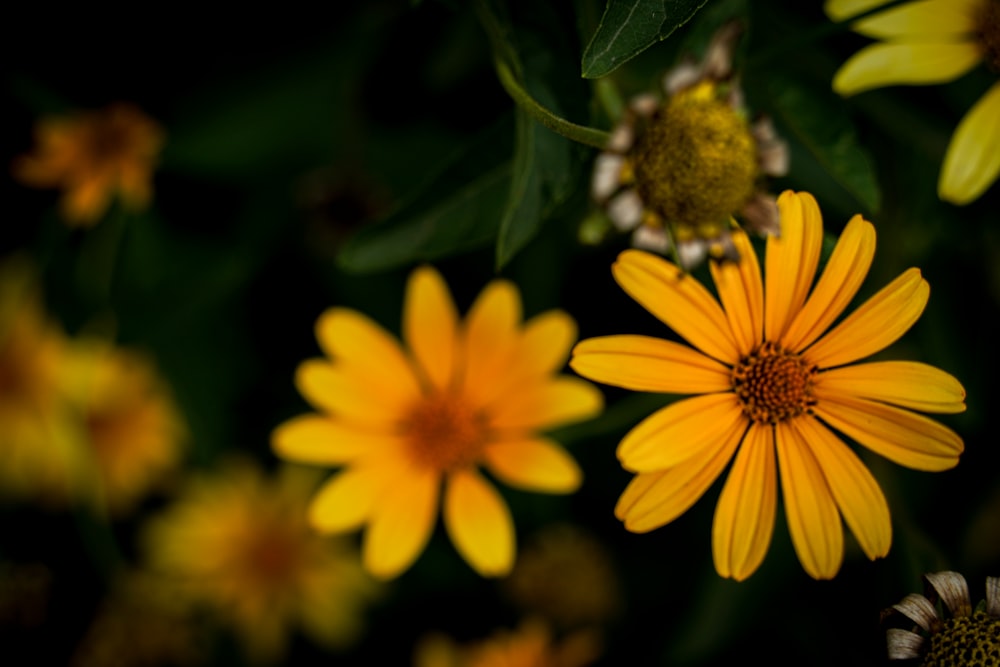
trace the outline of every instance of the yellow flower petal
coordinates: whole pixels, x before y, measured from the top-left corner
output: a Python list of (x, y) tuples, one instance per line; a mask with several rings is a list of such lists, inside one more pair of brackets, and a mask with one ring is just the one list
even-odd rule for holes
[(851, 95), (871, 89), (892, 85), (922, 85), (949, 82), (965, 74), (983, 59), (975, 41), (964, 41), (925, 43), (894, 42), (873, 44), (859, 51), (846, 61), (834, 76), (833, 89), (841, 95)]
[(825, 397), (850, 396), (870, 399), (924, 412), (945, 413), (959, 413), (965, 410), (965, 390), (956, 378), (941, 370), (923, 363), (907, 361), (886, 361), (850, 365), (820, 373), (817, 377), (814, 390), (816, 397), (822, 401)]
[(582, 472), (576, 462), (559, 443), (545, 438), (538, 437), (527, 439), (489, 443), (484, 449), (483, 454), (486, 466), (493, 475), (510, 486), (523, 489), (551, 493), (570, 493), (579, 488), (582, 480)]
[(396, 339), (365, 315), (349, 309), (336, 307), (326, 310), (316, 322), (316, 337), (325, 354), (338, 365), (348, 368), (359, 377), (364, 377), (386, 397), (394, 403), (402, 402), (420, 394), (420, 385), (409, 360)]
[(822, 217), (815, 199), (808, 193), (785, 191), (779, 196), (778, 201), (781, 223), (781, 237), (768, 236), (765, 263), (765, 275), (764, 339), (771, 341), (780, 340), (791, 322), (804, 303), (813, 280), (818, 263), (822, 240)]
[(795, 316), (788, 330), (781, 341), (785, 349), (802, 350), (816, 340), (844, 310), (859, 290), (869, 270), (875, 250), (875, 231), (873, 225), (856, 214), (844, 229), (817, 284), (804, 305)]
[(413, 271), (409, 279), (404, 303), (403, 322), (404, 337), (417, 363), (431, 384), (439, 390), (448, 388), (453, 380), (454, 357), (456, 348), (458, 316), (448, 288), (440, 274), (433, 267), (425, 266)]
[(317, 409), (357, 424), (363, 424), (385, 431), (393, 429), (394, 425), (417, 398), (417, 394), (409, 395), (403, 392), (382, 393), (384, 382), (372, 382), (373, 378), (362, 374), (362, 370), (345, 365), (333, 365), (321, 359), (311, 359), (300, 364), (295, 373), (295, 384), (301, 394)]
[(615, 516), (624, 521), (627, 530), (637, 533), (647, 532), (672, 521), (688, 510), (716, 480), (731, 459), (744, 434), (743, 428), (731, 432), (728, 437), (719, 439), (711, 446), (673, 467), (662, 471), (638, 474), (626, 488), (615, 507)]
[(369, 573), (383, 579), (393, 578), (409, 568), (424, 549), (432, 533), (436, 517), (440, 482), (438, 474), (430, 470), (411, 469), (408, 473), (397, 478), (388, 486), (373, 508), (362, 546), (362, 560)]
[(804, 353), (809, 362), (823, 368), (830, 368), (850, 363), (876, 353), (889, 346), (905, 333), (920, 318), (929, 297), (929, 286), (916, 268), (910, 268), (870, 298)]
[(824, 12), (834, 21), (841, 21), (876, 8), (881, 5), (888, 3), (893, 0), (827, 0), (824, 5)]
[(494, 577), (508, 574), (513, 565), (515, 552), (515, 540), (513, 522), (506, 503), (493, 487), (477, 473), (469, 470), (461, 470), (448, 475), (443, 508), (444, 522), (449, 535), (456, 548), (465, 560), (482, 576)]
[(698, 396), (679, 401), (659, 410), (642, 421), (625, 436), (618, 447), (617, 455), (624, 468), (637, 472), (646, 472), (673, 467), (727, 438), (734, 432), (742, 432), (746, 427), (746, 421), (737, 398), (731, 392)]
[(819, 465), (840, 511), (845, 521), (868, 558), (873, 559), (886, 556), (891, 545), (892, 529), (888, 504), (877, 482), (858, 456), (834, 434), (816, 420), (811, 418), (793, 420), (789, 425), (800, 434), (800, 441), (806, 443)]
[(484, 405), (497, 397), (497, 384), (502, 383), (516, 356), (522, 313), (520, 296), (516, 287), (506, 280), (494, 280), (480, 293), (467, 315), (463, 332), (462, 343), (461, 370), (465, 372), (460, 386), (470, 401), (477, 405)]
[(851, 29), (861, 34), (878, 39), (899, 39), (907, 41), (916, 41), (921, 38), (943, 41), (949, 38), (959, 38), (972, 35), (977, 28), (978, 19), (977, 14), (984, 0), (915, 0), (886, 10), (852, 24)]
[(634, 335), (619, 335), (593, 338), (582, 341), (574, 348), (570, 367), (582, 376), (602, 383), (639, 391), (691, 394), (719, 392), (731, 390), (730, 369), (711, 358), (687, 346), (663, 339)]
[(1000, 83), (995, 83), (979, 101), (970, 110), (959, 124), (949, 144), (944, 160), (938, 186), (939, 196), (944, 200), (960, 205), (966, 204), (978, 198), (1000, 175)]
[(809, 575), (816, 579), (829, 579), (836, 575), (843, 560), (843, 533), (839, 513), (823, 473), (808, 444), (800, 433), (784, 422), (775, 428), (775, 438), (786, 517), (794, 548), (803, 567)]
[(773, 428), (752, 423), (736, 457), (720, 496), (713, 520), (713, 558), (717, 572), (724, 577), (730, 577), (738, 581), (746, 579), (757, 569), (766, 554), (773, 533), (777, 495), (777, 475), (775, 462)]
[(918, 470), (935, 471), (947, 470), (955, 466), (964, 447), (961, 437), (945, 426), (925, 416), (899, 408), (867, 400), (842, 397), (833, 398), (828, 397), (814, 407), (815, 414), (828, 424), (869, 449), (901, 465)]
[(727, 363), (735, 363), (739, 357), (739, 350), (730, 330), (725, 314), (715, 298), (696, 280), (671, 263), (644, 251), (626, 250), (620, 254), (612, 269), (615, 279), (626, 292), (652, 314), (670, 327), (690, 343), (710, 356)]
[(756, 254), (746, 234), (740, 231), (732, 233), (732, 239), (740, 257), (740, 263), (726, 262), (710, 262), (711, 273), (739, 350), (740, 357), (745, 356), (760, 343), (763, 330), (763, 288), (760, 270)]
[(398, 436), (373, 433), (355, 428), (336, 420), (313, 414), (308, 414), (293, 418), (279, 425), (272, 433), (272, 449), (279, 457), (292, 461), (320, 465), (341, 465), (362, 456), (374, 453), (398, 442)]
[(519, 393), (506, 395), (489, 409), (489, 426), (500, 431), (543, 430), (592, 417), (599, 413), (603, 406), (603, 395), (596, 387), (580, 379), (566, 376), (558, 376), (552, 379), (537, 382), (525, 387)]
[(335, 475), (323, 485), (311, 502), (308, 512), (310, 522), (316, 530), (326, 533), (341, 532), (356, 529), (369, 519), (376, 504), (383, 494), (394, 485), (397, 478), (406, 474), (397, 466), (364, 465), (352, 467)]

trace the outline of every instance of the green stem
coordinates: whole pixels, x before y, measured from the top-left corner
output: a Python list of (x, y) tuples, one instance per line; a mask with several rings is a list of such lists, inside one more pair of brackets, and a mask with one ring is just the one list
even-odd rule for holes
[(582, 144), (601, 149), (606, 147), (610, 134), (604, 131), (570, 122), (552, 112), (540, 104), (524, 90), (511, 71), (507, 64), (497, 59), (495, 64), (499, 80), (504, 88), (519, 107), (547, 128), (567, 138)]

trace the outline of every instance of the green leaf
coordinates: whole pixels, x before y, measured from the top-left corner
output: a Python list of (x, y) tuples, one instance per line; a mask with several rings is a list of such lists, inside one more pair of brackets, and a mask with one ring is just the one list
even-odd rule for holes
[(511, 183), (510, 143), (511, 123), (509, 118), (492, 128), (434, 175), (417, 193), (386, 218), (360, 230), (341, 249), (337, 260), (340, 267), (349, 272), (369, 272), (385, 270), (420, 261), (429, 261), (485, 246), (495, 240), (499, 229)]
[(604, 15), (582, 57), (582, 76), (586, 78), (597, 78), (608, 74), (655, 43), (666, 38), (689, 20), (708, 0), (608, 0)]
[(832, 93), (828, 86), (821, 83), (809, 84), (780, 75), (768, 75), (768, 97), (776, 119), (792, 145), (793, 173), (798, 171), (795, 161), (795, 143), (799, 144), (811, 158), (815, 160), (826, 174), (850, 195), (869, 213), (877, 212), (880, 206), (881, 194), (873, 164), (858, 138), (843, 101)]

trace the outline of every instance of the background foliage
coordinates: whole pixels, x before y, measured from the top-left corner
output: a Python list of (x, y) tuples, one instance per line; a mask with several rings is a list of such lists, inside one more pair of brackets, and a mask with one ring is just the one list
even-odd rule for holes
[[(735, 16), (748, 26), (737, 59), (751, 110), (770, 114), (792, 149), (791, 174), (771, 187), (813, 191), (834, 234), (858, 211), (875, 223), (879, 246), (865, 294), (912, 266), (920, 266), (933, 291), (921, 320), (888, 356), (924, 360), (955, 374), (968, 390), (968, 412), (942, 420), (964, 436), (967, 449), (957, 470), (936, 474), (914, 472), (865, 456), (891, 503), (895, 540), (888, 558), (869, 563), (849, 537), (844, 567), (833, 582), (814, 582), (800, 569), (780, 511), (774, 541), (762, 568), (743, 584), (718, 578), (710, 559), (711, 516), (720, 485), (673, 524), (643, 536), (627, 533), (611, 512), (629, 477), (615, 460), (614, 448), (625, 431), (666, 398), (606, 390), (606, 415), (558, 434), (585, 468), (585, 486), (569, 498), (536, 496), (504, 489), (522, 538), (557, 520), (582, 524), (608, 547), (624, 587), (626, 607), (607, 627), (603, 665), (731, 665), (756, 654), (811, 665), (883, 664), (885, 639), (878, 612), (920, 588), (920, 573), (948, 568), (962, 571), (979, 597), (983, 576), (1000, 574), (1000, 454), (986, 418), (1000, 396), (989, 382), (998, 361), (1000, 289), (1000, 186), (962, 209), (938, 201), (934, 189), (945, 146), (955, 125), (991, 79), (983, 69), (945, 86), (882, 89), (843, 101), (829, 89), (835, 68), (867, 41), (828, 21), (817, 3), (736, 0), (491, 2), (377, 0), (254, 12), (157, 10), (155, 24), (94, 9), (59, 17), (21, 6), (6, 23), (1, 154), (8, 161), (30, 149), (32, 124), (41, 114), (131, 100), (164, 125), (168, 134), (151, 210), (131, 215), (117, 210), (91, 231), (70, 230), (58, 219), (53, 192), (29, 190), (4, 177), (2, 254), (26, 250), (42, 270), (48, 307), (72, 334), (112, 315), (118, 342), (151, 351), (173, 388), (193, 434), (188, 468), (210, 468), (225, 452), (242, 451), (273, 467), (268, 434), (277, 423), (306, 409), (291, 383), (297, 362), (317, 353), (312, 325), (323, 308), (336, 304), (359, 309), (398, 332), (404, 277), (419, 262), (432, 262), (444, 272), (462, 309), (494, 275), (506, 276), (520, 285), (527, 315), (560, 306), (578, 321), (581, 337), (628, 332), (664, 335), (662, 327), (612, 283), (609, 265), (628, 240), (609, 233), (597, 244), (580, 244), (580, 226), (595, 216), (587, 193), (594, 150), (553, 133), (516, 107), (496, 77), (496, 58), (540, 104), (574, 123), (607, 130), (613, 122), (614, 98), (658, 88), (661, 75), (685, 53), (698, 53), (719, 23)], [(42, 562), (52, 571), (54, 581), (43, 619), (27, 629), (8, 622), (0, 631), (5, 645), (32, 652), (35, 664), (64, 664), (115, 574), (108, 552), (129, 557), (143, 514), (106, 526), (94, 518), (13, 505), (0, 508), (0, 560), (16, 563)], [(421, 635), (438, 629), (461, 639), (482, 637), (518, 619), (493, 581), (479, 579), (456, 555), (439, 528), (427, 552), (372, 611), (364, 640), (332, 664), (405, 665)], [(300, 637), (287, 664), (319, 656), (319, 650)], [(239, 664), (238, 653), (218, 648), (218, 664)]]

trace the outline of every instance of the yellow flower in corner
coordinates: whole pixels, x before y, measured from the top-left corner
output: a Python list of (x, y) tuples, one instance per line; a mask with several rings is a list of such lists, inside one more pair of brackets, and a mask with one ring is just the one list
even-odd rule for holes
[(316, 534), (305, 520), (305, 509), (319, 479), (311, 470), (288, 466), (267, 477), (256, 466), (244, 461), (231, 461), (219, 473), (193, 478), (175, 504), (145, 525), (144, 544), (150, 574), (169, 591), (179, 596), (184, 607), (212, 611), (223, 624), (231, 628), (254, 663), (280, 661), (296, 628), (321, 645), (334, 650), (346, 648), (358, 638), (363, 629), (363, 610), (378, 596), (381, 587), (362, 570), (355, 547), (345, 540), (333, 540)]
[[(1000, 0), (915, 0), (859, 20), (850, 26), (855, 31), (880, 41), (863, 49), (849, 59), (834, 76), (833, 89), (844, 96), (887, 85), (906, 84), (914, 85), (943, 83), (959, 78), (981, 63), (1000, 75)], [(943, 199), (962, 206), (976, 199), (1000, 176), (1000, 84), (995, 82), (960, 122), (948, 146), (939, 179), (938, 194)], [(888, 0), (826, 0), (826, 13), (835, 20), (844, 20), (884, 4)]]
[(576, 337), (575, 322), (560, 310), (540, 314), (522, 325), (520, 295), (512, 283), (496, 279), (480, 294), (464, 322), (460, 321), (447, 287), (439, 273), (428, 266), (416, 269), (408, 280), (403, 316), (405, 347), (363, 314), (343, 308), (329, 308), (318, 320), (315, 333), (327, 359), (306, 360), (296, 371), (297, 388), (319, 413), (296, 417), (279, 426), (272, 435), (273, 450), (282, 458), (310, 464), (345, 466), (315, 497), (309, 512), (313, 526), (324, 532), (350, 531), (367, 524), (363, 545), (363, 562), (370, 572), (382, 578), (398, 576), (422, 553), (435, 525), (443, 480), (442, 515), (447, 532), (462, 557), (484, 577), (508, 574), (515, 556), (515, 533), (509, 509), (495, 488), (478, 470), (481, 465), (498, 480), (523, 489), (552, 493), (570, 493), (579, 487), (582, 472), (563, 447), (538, 432), (598, 414), (603, 404), (599, 390), (578, 378), (558, 375)]
[(908, 361), (856, 362), (889, 346), (917, 321), (929, 298), (929, 287), (917, 269), (909, 269), (830, 329), (860, 288), (875, 252), (875, 228), (858, 214), (849, 221), (812, 293), (823, 236), (821, 213), (812, 195), (787, 191), (779, 197), (782, 235), (768, 237), (763, 279), (758, 261), (745, 233), (733, 233), (741, 261), (710, 264), (721, 303), (693, 277), (671, 263), (639, 250), (624, 251), (612, 268), (616, 280), (626, 292), (694, 347), (646, 336), (620, 335), (583, 340), (575, 347), (570, 366), (584, 377), (633, 390), (695, 395), (658, 410), (626, 434), (617, 451), (623, 467), (636, 473), (614, 510), (630, 532), (646, 532), (671, 522), (692, 506), (733, 460), (713, 520), (713, 557), (719, 575), (741, 580), (753, 573), (766, 554), (773, 531), (779, 479), (792, 543), (806, 572), (817, 579), (834, 577), (843, 559), (842, 517), (870, 559), (885, 556), (892, 542), (889, 508), (878, 484), (841, 435), (903, 466), (935, 472), (956, 466), (964, 445), (958, 434), (917, 412), (956, 413), (964, 410), (964, 389), (953, 376), (925, 364)]
[(141, 209), (147, 206), (152, 196), (152, 174), (165, 136), (159, 125), (132, 105), (119, 103), (102, 110), (81, 112), (69, 115), (47, 117), (40, 120), (35, 127), (36, 151), (15, 160), (12, 173), (16, 179), (32, 187), (62, 189), (61, 212), (66, 222), (73, 226), (92, 226), (105, 214), (116, 195), (127, 208)]

